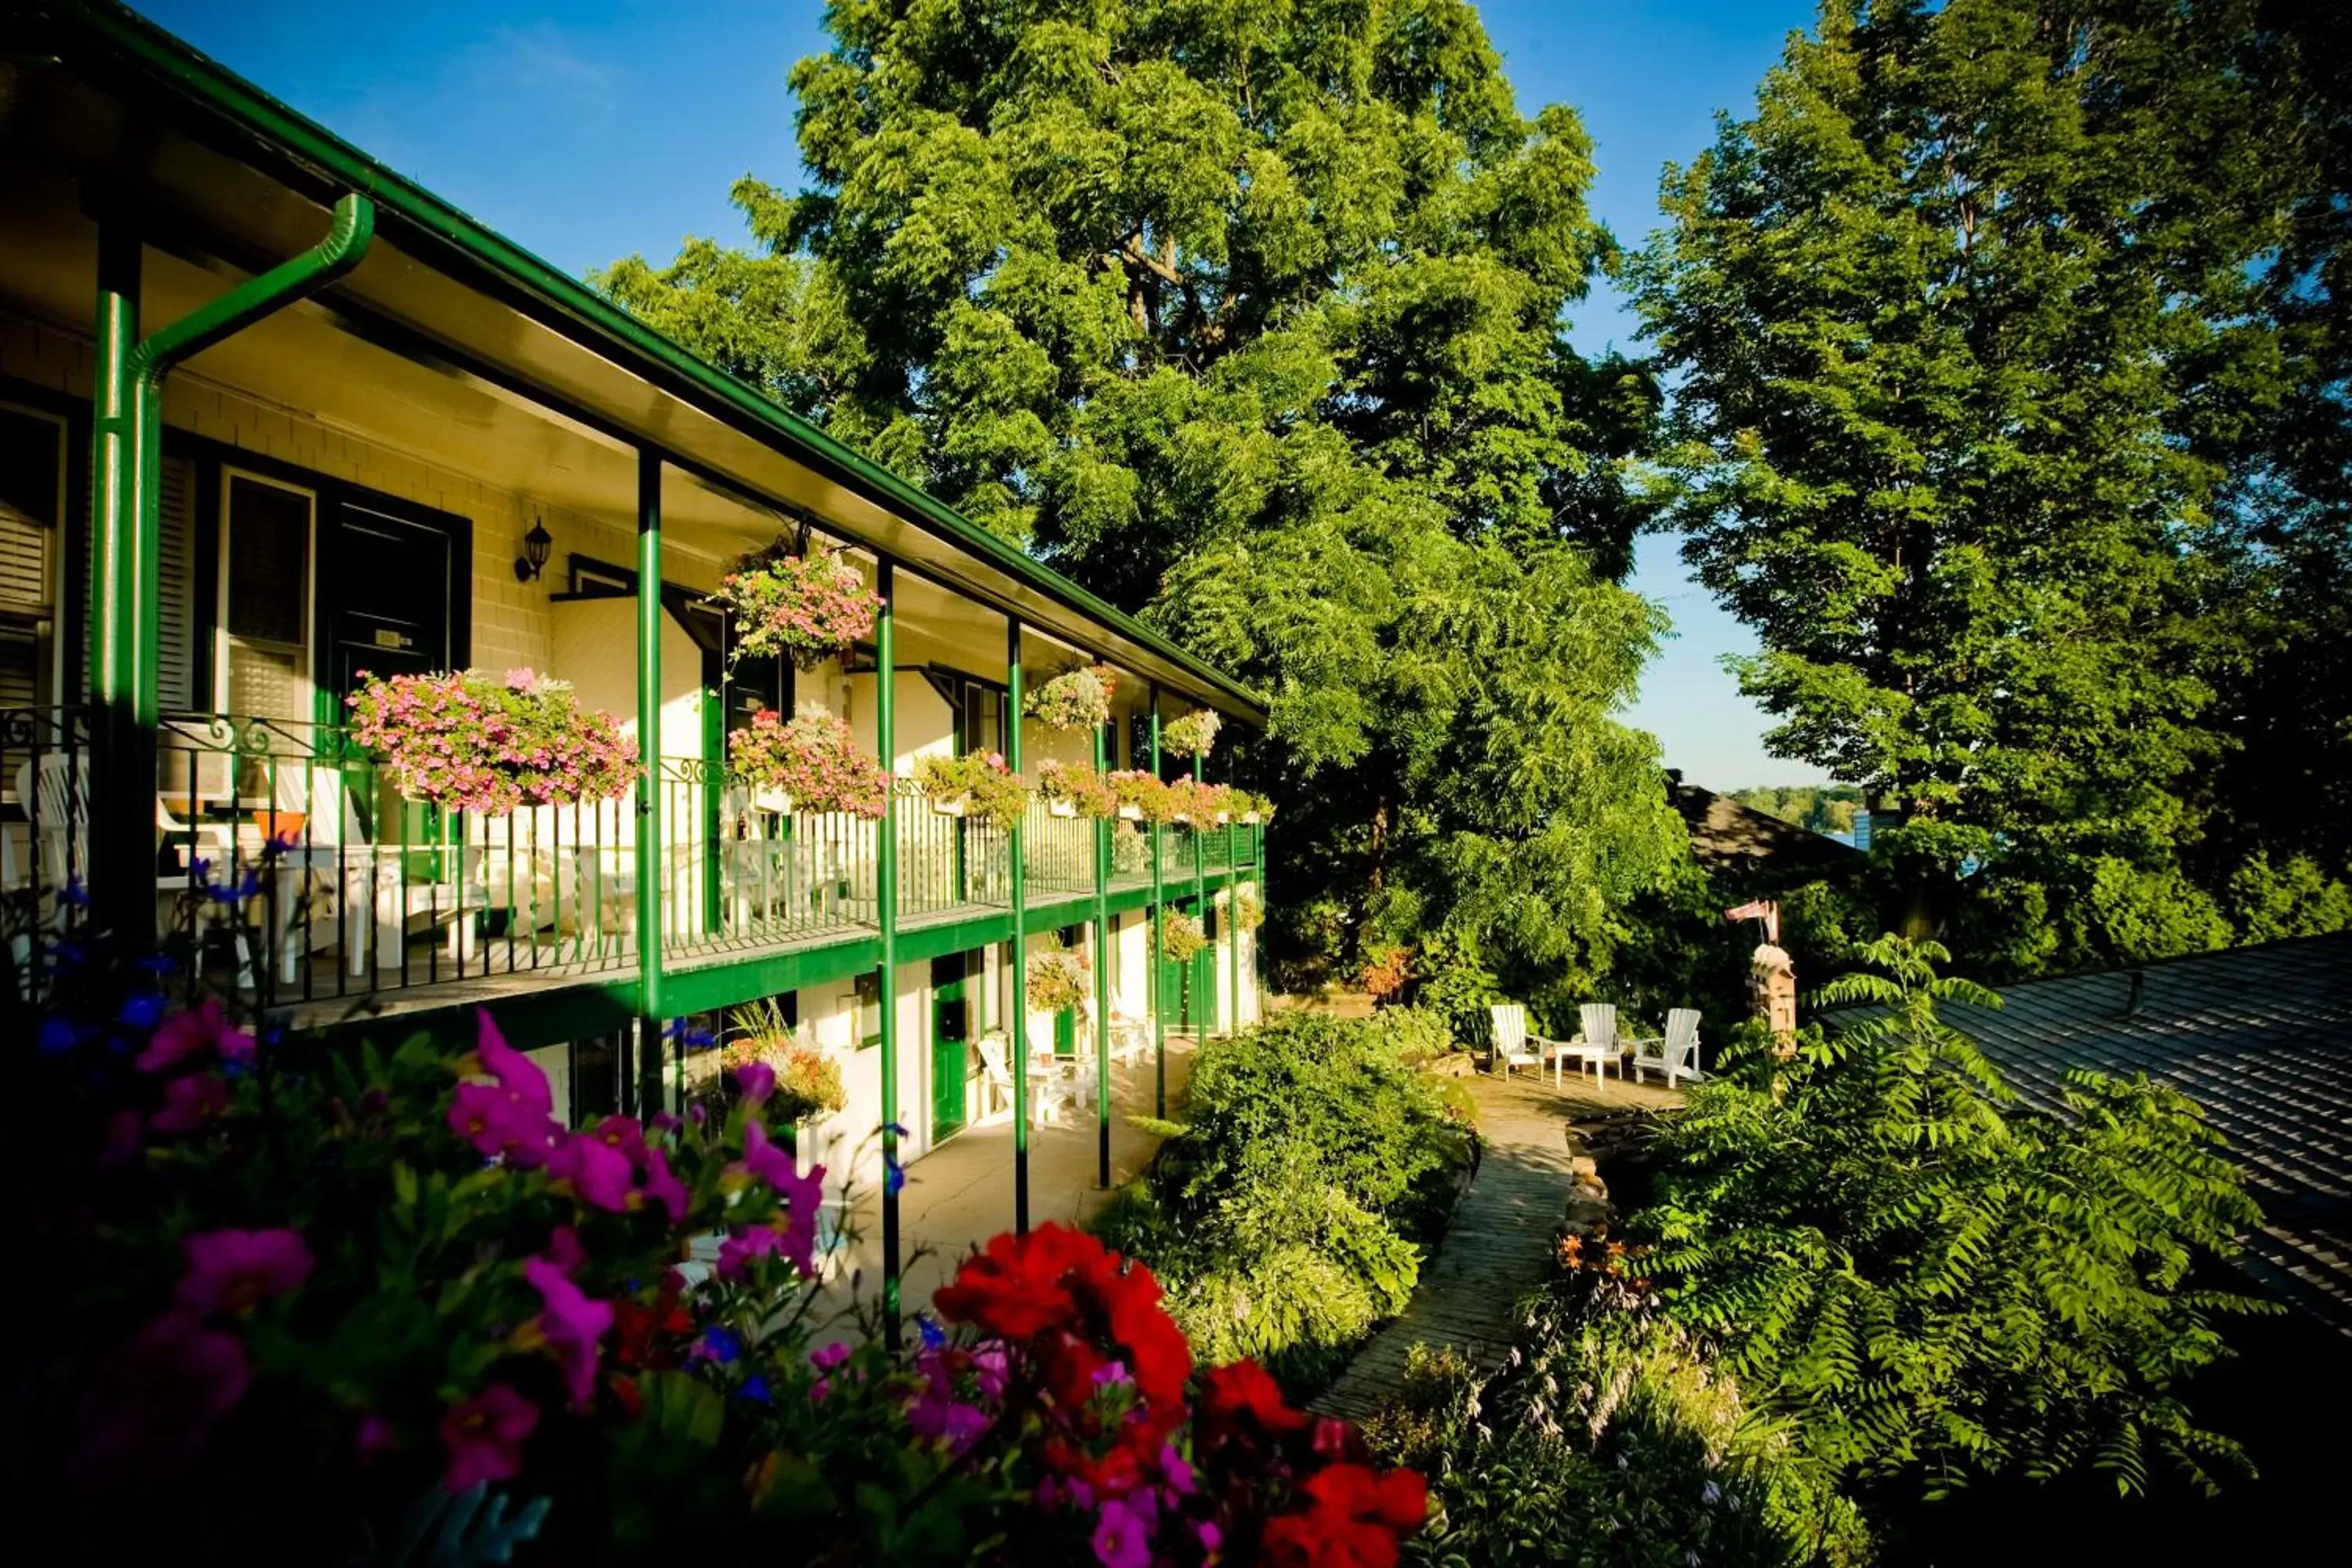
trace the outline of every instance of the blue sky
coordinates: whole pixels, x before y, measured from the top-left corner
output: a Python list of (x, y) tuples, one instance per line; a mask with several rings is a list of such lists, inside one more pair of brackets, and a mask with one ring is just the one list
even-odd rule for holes
[[(288, 0), (145, 0), (144, 12), (235, 69), (559, 266), (579, 272), (634, 251), (664, 260), (686, 234), (740, 235), (725, 191), (747, 170), (789, 186), (799, 178), (783, 78), (793, 60), (823, 47), (816, 0), (577, 0), (562, 5), (414, 0), (404, 5), (321, 5)], [(1600, 144), (1594, 208), (1624, 241), (1636, 242), (1654, 226), (1659, 170), (1705, 146), (1717, 109), (1744, 113), (1788, 31), (1810, 23), (1811, 0), (1490, 0), (1480, 7), (1526, 113), (1554, 100), (1576, 104)], [(1647, 672), (1632, 720), (1661, 736), (1668, 764), (1717, 787), (1814, 781), (1815, 770), (1763, 754), (1764, 720), (1717, 663), (1722, 654), (1752, 650), (1754, 641), (1685, 576), (1671, 540), (1649, 539), (1641, 546), (1634, 586), (1665, 605), (1678, 634)], [(1580, 346), (1632, 345), (1633, 322), (1605, 287), (1576, 314)]]

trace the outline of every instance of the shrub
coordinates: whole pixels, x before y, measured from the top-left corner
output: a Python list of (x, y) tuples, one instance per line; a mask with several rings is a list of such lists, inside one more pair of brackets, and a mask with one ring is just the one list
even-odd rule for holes
[(781, 541), (742, 556), (723, 578), (712, 599), (734, 610), (735, 637), (730, 658), (783, 656), (803, 669), (812, 668), (872, 634), (883, 600), (866, 586), (863, 572), (838, 552), (817, 551), (800, 556)]
[(1135, 1188), (1099, 1222), (1107, 1240), (1150, 1261), (1168, 1289), (1171, 1309), (1205, 1355), (1250, 1354), (1299, 1387), (1331, 1376), (1379, 1322), (1402, 1310), (1417, 1280), (1422, 1251), (1442, 1226), (1466, 1142), (1448, 1120), (1436, 1081), (1405, 1066), (1370, 1024), (1287, 1012), (1238, 1036), (1203, 1044), (1188, 1089), (1189, 1119)]
[(352, 713), (352, 740), (382, 760), (394, 785), (409, 799), (496, 816), (528, 805), (561, 805), (617, 798), (634, 788), (638, 760), (636, 742), (622, 736), (613, 716), (579, 708), (570, 684), (543, 678), (524, 668), (497, 679), (472, 671), (379, 678), (361, 673), (362, 685), (345, 700)]
[(2228, 1258), (2260, 1215), (2193, 1101), (2158, 1083), (2072, 1074), (2061, 1118), (2021, 1111), (1996, 1068), (1935, 1014), (1939, 999), (1998, 1002), (1977, 987), (1935, 975), (1941, 947), (1886, 937), (1863, 952), (1892, 978), (1854, 973), (1824, 989), (1824, 1000), (1864, 1011), (1803, 1035), (1793, 1062), (1754, 1058), (1696, 1089), (1658, 1138), (1660, 1204), (1641, 1216), (1675, 1319), (1717, 1340), (1759, 1408), (1791, 1418), (1806, 1453), (1841, 1475), (1903, 1478), (1937, 1496), (1977, 1476), (2012, 1472), (2042, 1479), (2088, 1464), (2128, 1491), (2144, 1489), (2159, 1459), (2203, 1488), (2243, 1463), (2236, 1445), (2194, 1425), (2176, 1389), (2225, 1352), (2216, 1319), (2259, 1303), (2189, 1282), (2200, 1260)]
[(968, 802), (968, 811), (1008, 832), (1021, 824), (1027, 811), (1028, 791), (1019, 777), (1009, 771), (1000, 752), (968, 752), (959, 756), (927, 755), (919, 760), (915, 777), (934, 802), (948, 802), (961, 798)]
[(1408, 1454), (1433, 1478), (1434, 1524), (1406, 1550), (1410, 1563), (1526, 1568), (1560, 1564), (1654, 1568), (1775, 1568), (1803, 1563), (1859, 1564), (1871, 1561), (1869, 1536), (1857, 1513), (1777, 1424), (1754, 1418), (1734, 1382), (1714, 1366), (1693, 1337), (1644, 1308), (1622, 1277), (1589, 1269), (1558, 1281), (1529, 1308), (1502, 1372), (1482, 1378), (1457, 1358), (1423, 1355), (1409, 1366), (1406, 1393), (1366, 1424), (1367, 1442), (1386, 1458)]
[(839, 812), (876, 819), (885, 815), (892, 775), (856, 744), (850, 724), (843, 719), (825, 713), (804, 714), (785, 722), (774, 710), (757, 710), (749, 724), (728, 737), (729, 762), (733, 775), (754, 788), (777, 791), (790, 797), (797, 811)]
[(1454, 1050), (1454, 1036), (1445, 1016), (1432, 1007), (1390, 1005), (1376, 1009), (1370, 1022), (1375, 1034), (1405, 1066), (1422, 1066)]

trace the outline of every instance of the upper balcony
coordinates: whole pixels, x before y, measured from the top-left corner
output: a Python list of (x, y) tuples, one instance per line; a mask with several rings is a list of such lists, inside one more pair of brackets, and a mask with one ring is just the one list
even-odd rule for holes
[[(495, 816), (441, 810), (406, 800), (341, 727), (218, 715), (175, 715), (163, 725), (153, 811), (158, 925), (191, 940), (215, 980), (271, 1007), (358, 1002), (431, 1006), (442, 987), (502, 980), (550, 983), (635, 973), (641, 963), (635, 801), (527, 808)], [(883, 822), (843, 813), (762, 810), (751, 792), (705, 757), (664, 756), (657, 770), (656, 930), (664, 967), (677, 972), (878, 933)], [(52, 942), (81, 925), (90, 847), (91, 733), (87, 709), (0, 710), (0, 874), (20, 983), (39, 983)], [(898, 928), (902, 931), (1010, 913), (1009, 834), (980, 816), (949, 814), (909, 780), (894, 784)], [(1094, 897), (1097, 824), (1032, 800), (1022, 830), (1025, 910), (1064, 911)], [(1264, 848), (1262, 825), (1239, 822), (1157, 828), (1161, 880), (1170, 900), (1189, 901), (1196, 879), (1253, 873)], [(1128, 903), (1152, 887), (1153, 828), (1112, 820), (1106, 890)]]

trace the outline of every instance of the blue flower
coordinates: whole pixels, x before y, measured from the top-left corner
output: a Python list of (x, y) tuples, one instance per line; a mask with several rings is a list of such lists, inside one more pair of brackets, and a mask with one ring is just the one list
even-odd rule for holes
[(770, 1404), (772, 1399), (772, 1390), (764, 1375), (755, 1374), (744, 1381), (736, 1392), (738, 1397), (760, 1404)]
[(733, 1363), (740, 1355), (742, 1347), (740, 1337), (733, 1331), (721, 1327), (713, 1327), (705, 1331), (694, 1353), (698, 1359), (707, 1359), (721, 1365)]
[(159, 993), (142, 992), (134, 994), (125, 1001), (119, 1016), (119, 1021), (133, 1029), (152, 1030), (161, 1022), (166, 1005), (165, 998)]
[(915, 1317), (915, 1322), (922, 1347), (929, 1350), (937, 1350), (945, 1344), (947, 1336), (943, 1328), (927, 1313), (918, 1312)]
[(65, 887), (58, 896), (63, 903), (75, 908), (88, 908), (90, 903), (90, 897), (87, 888), (79, 876), (69, 874)]
[(42, 1020), (37, 1037), (38, 1048), (45, 1054), (60, 1054), (74, 1047), (80, 1038), (80, 1031), (66, 1018), (49, 1015)]
[(905, 1173), (903, 1165), (897, 1159), (885, 1157), (884, 1190), (886, 1194), (894, 1195), (902, 1191), (905, 1184)]

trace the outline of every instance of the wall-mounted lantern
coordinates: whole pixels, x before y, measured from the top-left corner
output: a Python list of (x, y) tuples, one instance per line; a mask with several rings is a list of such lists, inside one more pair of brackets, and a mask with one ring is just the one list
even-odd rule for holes
[(550, 557), (552, 541), (541, 521), (535, 515), (533, 525), (523, 540), (523, 554), (515, 561), (514, 567), (518, 581), (527, 583), (538, 579)]

